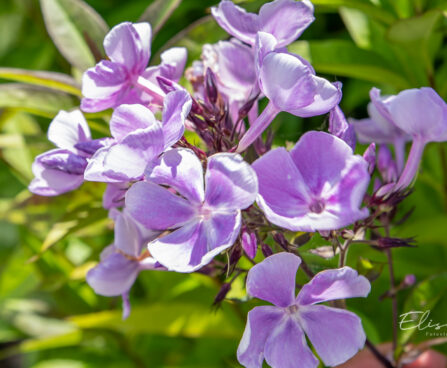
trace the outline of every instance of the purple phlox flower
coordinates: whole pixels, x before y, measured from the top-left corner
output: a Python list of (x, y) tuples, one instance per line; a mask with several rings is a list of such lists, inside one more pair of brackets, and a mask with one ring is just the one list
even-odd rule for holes
[(242, 247), (246, 254), (250, 259), (254, 259), (256, 255), (257, 251), (257, 246), (258, 246), (256, 234), (255, 233), (250, 231), (247, 228), (243, 227), (241, 235), (241, 239)]
[(329, 120), (329, 132), (334, 135), (346, 142), (352, 149), (354, 152), (356, 144), (356, 140), (354, 126), (348, 123), (344, 114), (340, 107), (337, 105), (330, 111)]
[(130, 182), (118, 182), (114, 183), (108, 183), (105, 191), (103, 197), (103, 207), (110, 210), (110, 209), (124, 206), (124, 201), (125, 195), (130, 186)]
[(368, 164), (368, 172), (371, 176), (372, 175), (374, 171), (376, 162), (376, 145), (375, 143), (371, 143), (364, 152), (363, 157)]
[[(157, 160), (148, 165), (145, 176), (147, 181), (136, 182), (127, 192), (125, 202), (130, 214), (147, 228), (158, 230), (172, 230), (172, 232), (149, 243), (148, 247), (149, 251), (155, 259), (170, 270), (181, 272), (192, 272), (209, 263), (215, 256), (233, 245), (238, 236), (241, 225), (241, 210), (250, 206), (255, 200), (257, 193), (257, 178), (253, 170), (238, 154), (228, 153), (215, 154), (208, 159), (206, 173), (204, 178), (202, 164), (191, 149), (174, 149), (166, 152)], [(179, 195), (173, 194), (175, 190)]]
[(267, 128), (279, 112), (284, 111), (300, 117), (311, 117), (327, 113), (339, 103), (342, 95), (340, 82), (332, 83), (315, 75), (315, 71), (307, 61), (297, 55), (286, 52), (275, 50), (277, 43), (276, 39), (270, 34), (259, 32), (257, 36), (256, 53), (256, 65), (258, 73), (259, 86), (262, 92), (270, 101), (262, 113), (246, 132), (239, 143), (237, 151), (242, 152)]
[(191, 97), (185, 90), (176, 90), (167, 94), (165, 98), (161, 123), (157, 120), (149, 108), (139, 104), (129, 105), (122, 105), (115, 109), (110, 122), (111, 133), (116, 143), (100, 150), (93, 156), (85, 172), (85, 179), (92, 181), (115, 182), (127, 182), (141, 179), (147, 164), (168, 148), (177, 142), (183, 135), (185, 128), (184, 124), (191, 107)]
[(218, 6), (212, 8), (212, 14), (219, 25), (229, 34), (250, 45), (255, 45), (257, 32), (264, 32), (274, 35), (278, 41), (278, 47), (282, 47), (286, 46), (298, 38), (304, 31), (315, 19), (313, 15), (314, 9), (310, 1), (306, 0), (301, 1), (287, 0), (277, 0), (264, 4), (260, 9), (259, 14), (249, 13), (244, 9), (237, 6), (231, 1), (227, 0), (222, 0)]
[(388, 97), (380, 97), (380, 91), (376, 88), (372, 88), (370, 92), (371, 101), (368, 105), (367, 109), (368, 109), (369, 118), (359, 120), (353, 119), (349, 119), (349, 123), (354, 126), (358, 141), (365, 144), (371, 143), (382, 144), (393, 144), (395, 149), (395, 154), (399, 172), (402, 171), (405, 161), (405, 143), (411, 139), (411, 136), (394, 124), (392, 118), (385, 108), (384, 103)]
[(161, 56), (162, 63), (158, 66), (147, 68), (151, 52), (151, 27), (149, 23), (136, 23), (124, 22), (111, 29), (104, 39), (104, 48), (109, 59), (100, 61), (96, 66), (87, 70), (83, 75), (82, 88), (83, 98), (81, 104), (81, 110), (88, 112), (95, 112), (117, 107), (122, 104), (145, 104), (152, 103), (160, 106), (164, 94), (156, 82), (156, 76), (163, 76), (177, 81), (181, 77), (186, 61), (186, 48), (175, 48), (165, 51)]
[(274, 224), (293, 231), (310, 231), (333, 230), (344, 227), (368, 216), (368, 210), (360, 207), (370, 179), (368, 171), (368, 164), (364, 158), (358, 155), (354, 155), (352, 149), (342, 140), (328, 133), (312, 131), (304, 134), (290, 152), (281, 147), (270, 151), (255, 161), (252, 165), (258, 177), (259, 191), (257, 202), (269, 221)]
[[(384, 113), (391, 119), (395, 126), (411, 137), (413, 141), (407, 161), (394, 190), (401, 190), (411, 185), (416, 176), (425, 146), (428, 142), (440, 142), (447, 141), (447, 104), (432, 88), (424, 87), (419, 89), (411, 89), (400, 92), (399, 95), (387, 97), (382, 103)], [(375, 92), (380, 96), (380, 90)]]
[(131, 218), (125, 209), (123, 212), (116, 210), (111, 210), (110, 217), (115, 221), (115, 227), (114, 232), (115, 236), (114, 243), (104, 249), (100, 256), (100, 263), (88, 272), (86, 278), (87, 282), (94, 290), (97, 294), (105, 296), (116, 296), (123, 295), (124, 303), (123, 318), (127, 317), (129, 313), (129, 305), (126, 301), (127, 295), (131, 287), (135, 281), (140, 271), (145, 270), (160, 270), (164, 269), (161, 265), (154, 260), (149, 254), (142, 254), (142, 248), (144, 244), (158, 236), (159, 232), (149, 230), (145, 229)]
[(216, 88), (226, 101), (228, 105), (231, 118), (234, 124), (238, 120), (239, 110), (252, 96), (259, 93), (255, 64), (254, 52), (252, 48), (235, 39), (228, 41), (221, 41), (213, 45), (205, 44), (202, 51), (201, 60), (193, 63), (193, 67), (188, 72), (190, 79), (202, 82), (196, 84), (196, 97), (204, 101), (204, 81), (207, 68), (211, 69), (216, 79)]
[(394, 160), (391, 152), (387, 145), (382, 144), (379, 148), (377, 158), (377, 167), (380, 173), (384, 183), (396, 183), (398, 176), (397, 166)]
[(32, 167), (32, 170), (35, 177), (29, 185), (29, 190), (36, 194), (44, 196), (55, 196), (76, 189), (83, 183), (84, 179), (83, 175), (88, 163), (89, 158), (95, 150), (108, 144), (108, 139), (103, 139), (91, 140), (91, 135), (90, 130), (84, 117), (78, 109), (72, 112), (60, 111), (51, 123), (48, 130), (48, 139), (59, 148), (46, 152), (36, 157)]
[(308, 283), (304, 286), (295, 298), (295, 280), (301, 259), (295, 255), (285, 252), (272, 255), (250, 269), (247, 279), (247, 292), (254, 297), (270, 302), (275, 306), (259, 306), (252, 309), (248, 314), (247, 324), (237, 352), (238, 360), (243, 366), (251, 368), (261, 368), (264, 359), (272, 368), (296, 368), (298, 361), (301, 368), (315, 368), (320, 364), (306, 343), (305, 333), (326, 366), (335, 366), (344, 362), (357, 353), (364, 345), (366, 337), (359, 317), (352, 312), (316, 304), (333, 300), (357, 297), (365, 297), (369, 294), (371, 286), (368, 280), (349, 267), (326, 270), (319, 273)]

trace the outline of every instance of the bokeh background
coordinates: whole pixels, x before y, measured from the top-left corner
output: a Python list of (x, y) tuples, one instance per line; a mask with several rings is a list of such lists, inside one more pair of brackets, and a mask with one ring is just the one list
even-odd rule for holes
[[(37, 197), (26, 191), (32, 177), (31, 164), (36, 155), (52, 147), (45, 137), (49, 123), (60, 109), (71, 109), (79, 105), (79, 88), (54, 81), (54, 77), (25, 71), (49, 71), (67, 74), (79, 82), (83, 69), (94, 64), (95, 53), (101, 52), (101, 41), (108, 28), (79, 0), (0, 0), (0, 367), (67, 368), (120, 367), (238, 367), (235, 354), (244, 326), (247, 311), (258, 302), (252, 300), (245, 302), (244, 279), (235, 281), (227, 300), (218, 308), (211, 306), (225, 276), (214, 279), (198, 274), (187, 275), (163, 272), (142, 272), (131, 292), (132, 314), (128, 320), (121, 321), (121, 299), (97, 296), (85, 282), (85, 273), (95, 264), (102, 249), (113, 241), (112, 225), (101, 205), (103, 184), (86, 183), (79, 190), (54, 198)], [(375, 85), (390, 94), (408, 88), (432, 85), (445, 100), (447, 96), (447, 0), (316, 0), (316, 21), (290, 49), (311, 61), (318, 74), (344, 83), (342, 106), (347, 116), (365, 118), (369, 89)], [(407, 274), (415, 274), (417, 282), (414, 286), (399, 293), (399, 313), (430, 309), (433, 321), (447, 322), (447, 144), (428, 145), (414, 192), (402, 205), (397, 217), (406, 221), (392, 229), (392, 236), (415, 237), (417, 247), (394, 250), (397, 280), (401, 281)], [(201, 45), (228, 38), (208, 14), (215, 0), (85, 0), (111, 27), (123, 21), (150, 20), (156, 32), (152, 46), (152, 63), (156, 64), (163, 49), (177, 44), (189, 49), (189, 64), (200, 57)], [(367, 299), (349, 301), (347, 306), (362, 317), (367, 336), (375, 343), (391, 341), (391, 304), (389, 300), (379, 301), (379, 296), (387, 291), (389, 283), (384, 254), (365, 245), (357, 244), (351, 248), (348, 263), (373, 279), (373, 291)], [(306, 130), (327, 128), (327, 115), (304, 120), (281, 113), (273, 124), (276, 144), (292, 144)], [(336, 259), (325, 260), (311, 253), (310, 249), (326, 244), (317, 234), (300, 251), (315, 271), (336, 265)], [(87, 115), (94, 137), (107, 136), (109, 112)], [(421, 342), (430, 339), (423, 332), (401, 331), (399, 341)], [(258, 10), (264, 1), (236, 1), (251, 11)], [(447, 353), (445, 344), (435, 348)], [(357, 150), (362, 153), (365, 147), (359, 146)]]

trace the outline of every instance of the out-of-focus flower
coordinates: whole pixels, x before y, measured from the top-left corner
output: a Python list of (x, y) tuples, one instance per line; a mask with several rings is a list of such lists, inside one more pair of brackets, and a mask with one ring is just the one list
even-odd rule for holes
[(368, 280), (349, 267), (321, 271), (307, 284), (303, 286), (297, 297), (295, 297), (295, 280), (297, 271), (301, 262), (300, 258), (290, 253), (278, 253), (267, 258), (249, 270), (247, 281), (247, 290), (250, 295), (274, 304), (274, 306), (259, 306), (252, 309), (248, 314), (247, 324), (237, 352), (239, 362), (246, 367), (261, 368), (264, 359), (272, 368), (293, 368), (298, 365), (303, 368), (317, 368), (318, 361), (306, 343), (305, 333), (326, 366), (335, 366), (344, 362), (357, 353), (364, 345), (366, 337), (359, 317), (352, 312), (316, 304), (333, 300), (357, 297), (365, 297), (369, 294), (371, 286)]
[(186, 61), (186, 48), (173, 48), (164, 52), (161, 56), (162, 63), (158, 66), (147, 68), (151, 52), (151, 28), (149, 23), (136, 23), (124, 22), (114, 27), (106, 36), (104, 40), (104, 48), (109, 59), (100, 61), (96, 66), (87, 70), (83, 75), (82, 88), (83, 98), (81, 104), (81, 110), (88, 112), (95, 112), (117, 107), (122, 104), (147, 104), (151, 102), (161, 105), (164, 94), (157, 83), (156, 77), (160, 76), (177, 81), (181, 77)]
[(48, 130), (48, 139), (58, 147), (58, 148), (46, 152), (36, 157), (32, 167), (32, 170), (35, 177), (29, 185), (29, 190), (36, 194), (44, 196), (55, 196), (78, 188), (84, 182), (84, 171), (88, 164), (89, 157), (99, 149), (111, 143), (108, 139), (102, 139), (92, 140), (90, 130), (84, 117), (78, 109), (72, 112), (60, 111), (51, 123)]
[(354, 126), (348, 123), (344, 114), (340, 107), (337, 105), (330, 111), (329, 120), (329, 132), (334, 135), (346, 142), (352, 149), (354, 152), (356, 144), (356, 140)]
[(171, 233), (155, 240), (148, 245), (148, 249), (155, 259), (170, 270), (181, 272), (192, 272), (207, 264), (219, 253), (233, 245), (238, 236), (241, 225), (241, 210), (250, 206), (257, 196), (257, 178), (253, 170), (238, 154), (222, 153), (211, 156), (208, 160), (206, 173), (204, 181), (202, 164), (190, 149), (173, 149), (163, 154), (160, 159), (147, 167), (146, 176), (147, 181), (142, 181), (135, 184), (127, 191), (125, 203), (130, 214), (147, 228), (159, 230), (172, 230)]
[(292, 150), (288, 152), (283, 148), (274, 149), (255, 161), (252, 166), (257, 173), (259, 184), (259, 193), (257, 202), (270, 222), (293, 231), (335, 230), (351, 224), (358, 220), (365, 218), (368, 214), (368, 210), (360, 207), (370, 179), (368, 172), (368, 164), (362, 156), (354, 155), (351, 148), (342, 140), (328, 133), (311, 131), (303, 135)]
[(218, 6), (212, 8), (212, 14), (220, 26), (231, 35), (248, 44), (254, 46), (257, 32), (265, 32), (273, 35), (278, 41), (277, 47), (282, 47), (286, 46), (298, 38), (304, 31), (315, 19), (313, 15), (314, 9), (310, 1), (306, 0), (301, 1), (287, 0), (277, 0), (264, 4), (261, 8), (258, 14), (248, 13), (243, 9), (237, 6), (231, 0), (222, 0)]
[(88, 283), (94, 290), (97, 294), (105, 296), (117, 296), (122, 295), (124, 303), (123, 318), (127, 318), (130, 311), (130, 307), (127, 301), (127, 295), (131, 287), (135, 281), (140, 271), (145, 270), (165, 269), (148, 254), (142, 254), (142, 248), (144, 244), (158, 236), (159, 232), (147, 230), (133, 220), (126, 211), (120, 212), (113, 209), (110, 213), (111, 218), (115, 221), (115, 236), (114, 243), (104, 249), (100, 256), (100, 263), (95, 267), (89, 271), (86, 278)]

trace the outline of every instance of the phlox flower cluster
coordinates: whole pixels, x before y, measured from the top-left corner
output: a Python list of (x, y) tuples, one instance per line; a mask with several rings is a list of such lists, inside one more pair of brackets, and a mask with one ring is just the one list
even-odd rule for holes
[[(339, 105), (342, 98), (342, 85), (317, 76), (311, 64), (300, 56), (288, 51), (287, 46), (298, 38), (314, 20), (314, 8), (309, 1), (275, 0), (262, 6), (258, 14), (249, 13), (228, 0), (224, 0), (211, 10), (216, 22), (233, 37), (213, 45), (204, 45), (202, 56), (185, 71), (187, 49), (176, 47), (162, 53), (160, 65), (148, 67), (151, 51), (151, 26), (147, 23), (123, 23), (114, 27), (103, 40), (107, 58), (83, 74), (81, 110), (59, 113), (50, 124), (47, 137), (57, 147), (36, 157), (33, 167), (34, 178), (29, 187), (31, 192), (45, 196), (55, 196), (77, 189), (85, 180), (107, 183), (102, 202), (114, 224), (114, 242), (103, 250), (98, 265), (88, 272), (87, 282), (99, 295), (124, 297), (124, 318), (130, 314), (129, 292), (140, 272), (202, 272), (213, 277), (231, 274), (242, 257), (249, 258), (254, 265), (247, 273), (246, 287), (249, 295), (273, 304), (252, 308), (237, 353), (238, 361), (246, 367), (261, 367), (264, 360), (274, 368), (318, 367), (319, 361), (306, 342), (306, 336), (325, 365), (334, 366), (345, 362), (364, 346), (366, 338), (360, 318), (348, 310), (336, 307), (334, 300), (368, 296), (371, 282), (343, 263), (351, 240), (365, 239), (365, 233), (379, 217), (383, 219), (406, 195), (416, 176), (425, 145), (430, 142), (447, 141), (447, 104), (430, 88), (407, 90), (393, 96), (382, 96), (378, 89), (372, 88), (367, 120), (346, 119)], [(280, 111), (304, 118), (328, 114), (328, 131), (306, 131), (290, 150), (272, 146), (271, 132), (263, 135)], [(340, 267), (315, 273), (302, 259), (291, 234), (316, 232), (339, 250)], [(112, 108), (109, 137), (93, 139), (82, 112), (98, 112)], [(382, 237), (373, 243), (379, 249), (406, 245), (404, 240)], [(295, 279), (300, 264), (309, 281), (296, 293)], [(202, 142), (195, 147), (185, 137), (185, 130), (193, 131)], [(362, 155), (354, 153), (357, 143), (370, 144)], [(189, 91), (178, 83), (183, 74), (191, 85)], [(260, 112), (258, 101), (267, 99), (266, 107)], [(404, 147), (411, 141), (411, 149), (407, 158)], [(228, 291), (228, 287), (218, 295), (219, 303)], [(273, 250), (269, 238), (279, 246)]]

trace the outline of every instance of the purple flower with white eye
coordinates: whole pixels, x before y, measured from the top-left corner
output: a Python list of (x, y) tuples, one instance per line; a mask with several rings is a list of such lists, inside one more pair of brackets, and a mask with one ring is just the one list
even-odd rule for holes
[(181, 77), (186, 61), (186, 48), (172, 48), (161, 55), (162, 62), (159, 66), (147, 68), (151, 52), (151, 28), (149, 23), (136, 23), (124, 22), (114, 27), (106, 36), (104, 40), (104, 48), (109, 59), (100, 61), (96, 66), (87, 70), (83, 75), (82, 88), (83, 98), (81, 104), (81, 110), (88, 112), (95, 112), (117, 107), (122, 104), (144, 104), (153, 103), (160, 105), (164, 94), (156, 82), (156, 77), (160, 76), (177, 81)]
[(309, 63), (297, 55), (276, 50), (277, 40), (270, 34), (259, 32), (257, 36), (256, 52), (256, 67), (258, 72), (259, 86), (263, 94), (270, 100), (265, 109), (243, 136), (238, 145), (237, 152), (241, 152), (254, 142), (270, 124), (279, 112), (285, 111), (299, 117), (311, 117), (327, 113), (339, 103), (342, 95), (341, 90), (341, 83), (332, 83), (315, 75), (315, 71)]
[(360, 155), (354, 155), (352, 149), (342, 140), (328, 133), (312, 131), (303, 135), (292, 150), (288, 152), (282, 147), (270, 151), (255, 161), (252, 165), (258, 177), (259, 191), (257, 202), (269, 221), (274, 224), (293, 231), (308, 231), (335, 230), (349, 225), (368, 216), (368, 210), (360, 207), (370, 179), (368, 172), (368, 163)]
[(237, 352), (238, 360), (243, 366), (251, 368), (261, 368), (264, 359), (272, 368), (293, 368), (299, 366), (303, 368), (315, 368), (319, 365), (318, 360), (307, 345), (305, 335), (306, 334), (319, 356), (326, 366), (335, 366), (348, 360), (364, 346), (366, 337), (359, 317), (352, 312), (316, 304), (333, 300), (357, 297), (365, 297), (369, 294), (371, 286), (368, 280), (349, 267), (327, 270), (318, 273), (308, 284), (304, 285), (295, 299), (295, 280), (297, 271), (301, 262), (300, 258), (290, 253), (278, 253), (267, 258), (249, 270), (247, 280), (247, 290), (250, 295), (274, 304), (274, 306), (259, 306), (252, 309), (248, 314), (247, 324)]
[(48, 139), (58, 147), (58, 148), (46, 152), (36, 157), (32, 167), (32, 170), (35, 177), (29, 185), (29, 190), (36, 194), (44, 196), (55, 196), (78, 188), (84, 181), (84, 171), (87, 166), (89, 158), (96, 150), (109, 144), (109, 139), (102, 139), (92, 140), (90, 130), (84, 117), (78, 109), (72, 112), (60, 111), (51, 123), (48, 130)]
[(209, 263), (215, 256), (233, 245), (238, 236), (241, 225), (241, 210), (247, 208), (254, 202), (257, 192), (257, 178), (253, 170), (238, 154), (226, 153), (215, 154), (208, 159), (207, 168), (204, 180), (202, 164), (193, 151), (186, 149), (174, 149), (164, 153), (159, 160), (148, 165), (145, 176), (147, 181), (136, 182), (127, 192), (125, 201), (126, 207), (131, 215), (145, 227), (157, 230), (172, 230), (172, 232), (149, 243), (148, 248), (152, 256), (161, 264), (171, 270), (179, 272), (192, 272)]
[(216, 7), (212, 7), (212, 15), (220, 26), (231, 35), (250, 45), (255, 45), (257, 32), (265, 32), (273, 35), (278, 41), (278, 47), (282, 47), (286, 46), (298, 38), (304, 31), (315, 19), (313, 15), (314, 9), (310, 1), (306, 0), (301, 1), (289, 0), (277, 0), (264, 4), (260, 9), (259, 14), (247, 13), (244, 9), (234, 5), (232, 1), (224, 0)]
[(161, 123), (157, 120), (149, 108), (142, 105), (121, 105), (114, 111), (110, 123), (111, 134), (115, 140), (115, 144), (100, 150), (93, 156), (85, 172), (85, 179), (92, 181), (114, 182), (118, 183), (141, 179), (147, 164), (168, 148), (177, 142), (183, 135), (185, 128), (184, 124), (192, 103), (190, 95), (184, 90), (179, 90), (168, 93), (165, 98)]
[(127, 318), (130, 311), (130, 307), (127, 301), (127, 295), (131, 287), (135, 281), (139, 273), (144, 270), (160, 270), (165, 269), (147, 254), (142, 253), (143, 244), (157, 237), (160, 233), (154, 231), (145, 229), (131, 218), (126, 210), (120, 212), (117, 210), (111, 210), (110, 217), (115, 221), (115, 227), (114, 232), (115, 238), (113, 244), (104, 249), (100, 256), (100, 260), (99, 264), (89, 271), (86, 277), (87, 282), (94, 290), (97, 294), (105, 296), (123, 296), (123, 318)]

